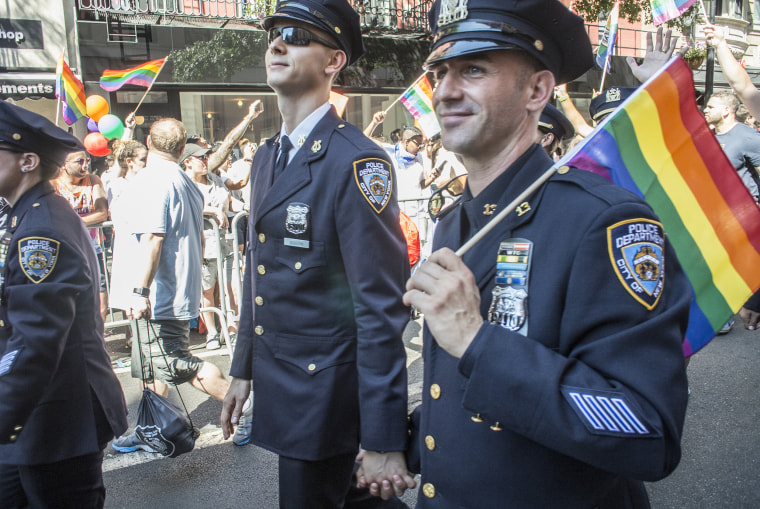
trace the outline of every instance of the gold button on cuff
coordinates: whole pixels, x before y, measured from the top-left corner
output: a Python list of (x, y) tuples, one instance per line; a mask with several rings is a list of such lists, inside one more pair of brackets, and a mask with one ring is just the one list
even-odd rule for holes
[(0, 327), (4, 327), (5, 326), (5, 322), (2, 320), (0, 320)]
[(476, 423), (481, 423), (484, 421), (479, 413), (472, 416), (471, 415), (471, 420)]
[(564, 165), (560, 167), (559, 167), (557, 171), (558, 174), (564, 174), (568, 173), (570, 169), (568, 165)]
[(502, 429), (498, 421), (496, 423), (491, 426), (490, 427), (491, 430), (496, 431), (501, 431)]
[(257, 270), (260, 275), (262, 275), (266, 274), (266, 270), (264, 266), (265, 265), (258, 265)]
[(254, 330), (255, 334), (260, 336), (263, 335), (264, 331), (263, 327), (261, 326), (256, 326)]
[(263, 233), (259, 233), (258, 236), (258, 241), (263, 244), (266, 240), (266, 235)]
[(19, 435), (13, 434), (9, 436), (9, 441), (11, 442), (15, 442), (17, 440), (18, 436)]
[(307, 369), (310, 371), (314, 371), (316, 369), (316, 365), (313, 363), (312, 363), (308, 365)]
[(423, 494), (428, 498), (434, 498), (435, 496), (435, 488), (433, 484), (429, 483), (425, 483), (422, 488), (423, 490)]
[(22, 430), (22, 426), (21, 425), (18, 425), (14, 426), (13, 430), (17, 432), (20, 432)]
[(256, 296), (255, 299), (255, 303), (259, 306), (263, 306), (264, 302), (264, 299), (260, 296)]
[(439, 399), (439, 398), (441, 394), (441, 389), (439, 385), (437, 384), (432, 384), (430, 388), (430, 394), (433, 399)]
[(432, 451), (434, 450), (436, 445), (434, 437), (427, 435), (425, 438), (425, 443), (428, 450)]
[(302, 267), (302, 263), (300, 262), (296, 262), (294, 266), (296, 270), (300, 270)]

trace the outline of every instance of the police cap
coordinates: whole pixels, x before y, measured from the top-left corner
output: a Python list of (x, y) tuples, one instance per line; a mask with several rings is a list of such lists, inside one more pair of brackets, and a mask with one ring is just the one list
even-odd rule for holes
[(22, 151), (36, 153), (44, 162), (57, 166), (62, 166), (66, 158), (71, 152), (83, 151), (86, 149), (79, 140), (66, 132), (42, 116), (0, 99), (0, 141), (7, 143)]
[(597, 122), (601, 121), (607, 115), (612, 112), (626, 100), (636, 89), (635, 87), (610, 87), (591, 100), (589, 107), (589, 112), (592, 119)]
[(593, 65), (592, 47), (586, 32), (583, 20), (572, 12), (558, 0), (436, 0), (428, 14), (433, 41), (430, 55), (424, 64), (426, 68), (440, 61), (458, 56), (502, 49), (519, 49), (531, 55), (553, 73), (558, 83), (567, 83), (580, 76)]
[(538, 126), (545, 132), (549, 132), (553, 133), (556, 140), (563, 140), (571, 138), (575, 135), (575, 131), (572, 125), (565, 115), (555, 107), (550, 104), (547, 104), (541, 114)]
[(364, 54), (365, 49), (363, 45), (359, 15), (346, 0), (279, 0), (277, 5), (275, 13), (263, 20), (262, 25), (265, 30), (269, 30), (277, 19), (288, 20), (297, 20), (313, 26), (329, 34), (337, 41), (340, 48), (346, 53), (348, 65), (352, 64)]

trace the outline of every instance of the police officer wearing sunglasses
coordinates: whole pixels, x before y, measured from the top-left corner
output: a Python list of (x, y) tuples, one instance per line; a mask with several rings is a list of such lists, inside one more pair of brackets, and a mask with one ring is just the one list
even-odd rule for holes
[(353, 126), (341, 120), (328, 101), (331, 84), (342, 68), (356, 61), (364, 53), (358, 15), (345, 0), (302, 0), (279, 2), (275, 13), (262, 22), (270, 37), (266, 58), (268, 84), (275, 90), (283, 122), (281, 131), (258, 150), (253, 161), (248, 250), (238, 339), (230, 373), (234, 377), (223, 406), (222, 427), (226, 438), (239, 418), (253, 380), (255, 396), (251, 442), (279, 454), (280, 508), (343, 507), (359, 446), (366, 450), (363, 462), (364, 474), (376, 480), (389, 480), (383, 494), (389, 497), (395, 494), (394, 480), (405, 487), (414, 487), (414, 479), (407, 471), (403, 453), (407, 438), (407, 380), (402, 331), (410, 316), (401, 299), (409, 268), (405, 241), (398, 223), (399, 214), (393, 170), (385, 152)]
[(468, 240), (554, 163), (536, 141), (540, 115), (558, 83), (565, 83), (582, 75), (593, 63), (592, 49), (582, 21), (558, 0), (436, 0), (429, 14), (434, 42), (426, 64), (435, 81), (433, 103), (441, 125), (443, 146), (461, 155), (469, 176), (459, 204), (438, 222), (432, 255), (411, 277), (404, 299), (425, 314), (423, 358), (425, 368), (422, 405), (414, 412), (415, 440), (409, 454), (422, 460), (409, 468), (422, 474), (418, 508), (647, 508), (649, 503), (643, 481), (659, 480), (674, 470), (681, 456), (680, 442), (688, 395), (682, 347), (689, 312), (691, 290), (660, 223), (646, 202), (597, 175), (565, 166), (460, 258), (453, 252)]
[(102, 476), (103, 449), (112, 438), (121, 434), (127, 427), (126, 406), (120, 383), (113, 372), (103, 337), (103, 320), (99, 311), (99, 268), (90, 239), (79, 217), (66, 200), (56, 194), (50, 182), (70, 153), (85, 150), (80, 142), (44, 118), (4, 101), (0, 101), (0, 193), (11, 206), (0, 242), (0, 505), (4, 508), (37, 507), (104, 507), (105, 491)]

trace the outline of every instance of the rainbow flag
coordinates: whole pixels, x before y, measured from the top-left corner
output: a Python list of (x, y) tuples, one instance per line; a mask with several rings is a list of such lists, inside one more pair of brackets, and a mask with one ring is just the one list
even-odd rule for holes
[(684, 355), (691, 355), (710, 341), (721, 327), (760, 286), (760, 210), (721, 148), (696, 104), (691, 70), (681, 58), (675, 58), (631, 96), (563, 159), (569, 165), (604, 175), (614, 183), (632, 191), (645, 199), (659, 216), (665, 231), (692, 286), (693, 295), (690, 320), (684, 345)]
[(597, 65), (604, 70), (610, 71), (606, 65), (613, 53), (618, 29), (619, 13), (619, 3), (615, 2), (612, 10), (609, 15), (605, 26), (600, 26), (599, 33), (599, 44), (597, 49), (596, 60)]
[(440, 132), (440, 127), (433, 108), (432, 101), (432, 88), (426, 76), (424, 75), (417, 79), (411, 87), (401, 96), (400, 101), (414, 117), (417, 123), (427, 138), (429, 138)]
[(161, 69), (166, 59), (164, 58), (147, 62), (138, 66), (123, 70), (117, 71), (106, 69), (100, 79), (100, 84), (103, 89), (110, 92), (116, 91), (126, 84), (132, 84), (146, 87), (150, 87)]
[(653, 19), (655, 25), (657, 25), (679, 17), (684, 12), (697, 2), (694, 0), (650, 0)]
[(64, 120), (68, 125), (72, 125), (78, 120), (86, 116), (86, 101), (84, 87), (82, 83), (73, 73), (65, 61), (63, 51), (58, 60), (56, 71), (55, 96), (61, 100)]

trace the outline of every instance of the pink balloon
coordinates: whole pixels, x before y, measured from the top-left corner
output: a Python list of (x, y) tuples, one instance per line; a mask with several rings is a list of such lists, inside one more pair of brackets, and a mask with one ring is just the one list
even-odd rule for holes
[(83, 143), (88, 153), (94, 156), (104, 156), (109, 154), (110, 150), (107, 145), (108, 140), (100, 132), (90, 132), (84, 139)]

